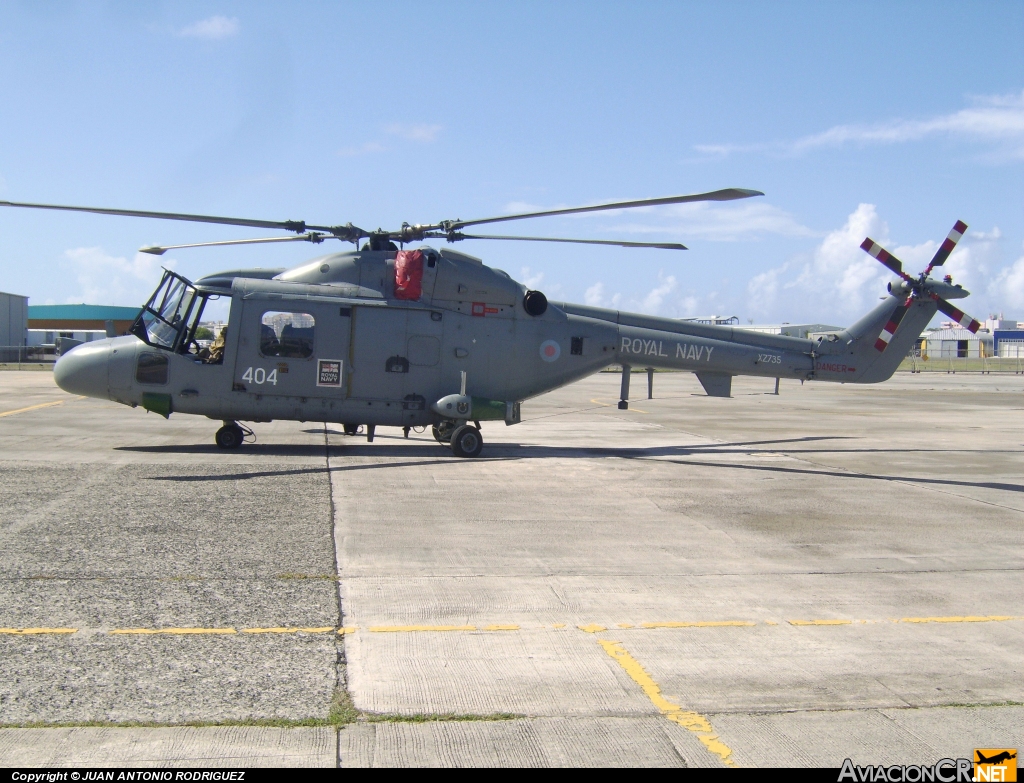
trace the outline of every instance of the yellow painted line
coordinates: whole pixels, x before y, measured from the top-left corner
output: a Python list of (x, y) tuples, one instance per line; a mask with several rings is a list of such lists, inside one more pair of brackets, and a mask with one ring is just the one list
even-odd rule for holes
[(328, 627), (280, 627), (258, 628), (245, 628), (241, 629), (240, 633), (257, 634), (288, 634), (300, 632), (309, 633), (326, 633), (336, 631), (333, 625)]
[(515, 624), (493, 624), (484, 627), (483, 630), (488, 631), (516, 631), (520, 630), (520, 626)]
[(39, 409), (57, 406), (64, 404), (65, 400), (60, 400), (58, 401), (48, 402), (10, 411), (0, 413), (0, 417), (10, 416)]
[(563, 623), (557, 623), (552, 625), (553, 628), (558, 629), (565, 628), (567, 624)]
[(71, 634), (75, 633), (79, 630), (75, 628), (41, 628), (0, 628), (0, 634), (17, 635), (59, 634)]
[(598, 641), (609, 656), (611, 656), (641, 688), (651, 701), (662, 713), (665, 717), (692, 732), (711, 753), (719, 757), (726, 766), (737, 767), (736, 763), (730, 758), (733, 750), (723, 743), (706, 717), (695, 712), (685, 710), (680, 706), (669, 701), (662, 696), (660, 688), (636, 659), (625, 650), (620, 642), (599, 639)]
[(607, 630), (608, 629), (604, 626), (596, 624), (591, 624), (587, 625), (581, 625), (577, 627), (583, 631), (591, 634)]
[(631, 624), (627, 624), (619, 623), (616, 627), (623, 629), (630, 629), (635, 627), (635, 626)]
[(1015, 616), (950, 616), (948, 617), (931, 617), (909, 618), (901, 618), (896, 622), (911, 623), (965, 623), (988, 622), (999, 622), (1023, 619)]
[(343, 627), (338, 629), (337, 632), (338, 635), (352, 634), (356, 632), (359, 628), (352, 626), (348, 627)]
[(380, 626), (370, 627), (369, 631), (375, 633), (425, 632), (477, 631), (477, 627), (469, 625), (458, 626), (454, 625), (408, 625), (406, 626)]
[(847, 625), (852, 624), (853, 620), (843, 619), (824, 619), (820, 620), (790, 620), (786, 621), (791, 625), (796, 626), (824, 626)]
[[(617, 407), (617, 403), (614, 404), (602, 402), (601, 400), (595, 399), (591, 399), (590, 401), (595, 404), (605, 407)], [(648, 414), (650, 412), (640, 409), (631, 406), (625, 410), (632, 411)]]
[(753, 621), (744, 621), (732, 620), (730, 621), (693, 621), (671, 622), (645, 622), (640, 624), (641, 628), (649, 629), (658, 628), (678, 628), (701, 627), (722, 627), (753, 626), (757, 624)]
[(112, 635), (183, 635), (222, 634), (235, 634), (238, 632), (233, 628), (173, 628), (153, 629), (137, 628), (135, 629), (112, 629), (108, 633)]

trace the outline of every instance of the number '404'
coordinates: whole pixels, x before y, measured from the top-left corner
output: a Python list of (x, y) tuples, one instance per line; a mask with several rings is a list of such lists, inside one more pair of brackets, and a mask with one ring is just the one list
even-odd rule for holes
[(260, 385), (267, 383), (277, 386), (277, 370), (273, 369), (269, 373), (260, 367), (255, 368), (249, 367), (242, 376), (243, 380), (250, 383), (254, 383)]

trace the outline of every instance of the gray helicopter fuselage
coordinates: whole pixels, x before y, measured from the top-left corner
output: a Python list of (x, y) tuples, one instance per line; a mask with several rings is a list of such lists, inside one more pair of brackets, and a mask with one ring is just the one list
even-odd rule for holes
[[(198, 296), (230, 296), (230, 313), (221, 362), (211, 363), (184, 349), (168, 350), (131, 335), (81, 345), (58, 360), (54, 377), (64, 389), (169, 414), (177, 411), (225, 420), (262, 421), (281, 419), (418, 427), (449, 419), (518, 421), (518, 403), (616, 364), (693, 371), (711, 396), (729, 396), (731, 377), (741, 375), (870, 383), (888, 378), (935, 311), (933, 302), (916, 302), (889, 350), (880, 354), (871, 343), (902, 299), (892, 295), (851, 328), (814, 340), (765, 334), (728, 326), (712, 326), (566, 303), (549, 303), (544, 311), (532, 315), (524, 303), (528, 288), (473, 257), (447, 249), (421, 248), (425, 258), (417, 297), (396, 293), (395, 251), (348, 252), (324, 256), (277, 274), (242, 271), (211, 276), (197, 282)], [(460, 393), (463, 382), (473, 408), (453, 414), (437, 406), (443, 398)]]

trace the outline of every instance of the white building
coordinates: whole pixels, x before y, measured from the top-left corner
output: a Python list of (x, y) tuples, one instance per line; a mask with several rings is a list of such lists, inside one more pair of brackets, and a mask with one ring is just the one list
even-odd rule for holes
[(776, 325), (754, 325), (744, 326), (740, 325), (736, 328), (768, 334), (781, 335), (802, 338), (811, 338), (819, 335), (841, 331), (843, 327), (817, 323), (794, 324), (784, 323)]
[(993, 338), (991, 333), (983, 329), (976, 334), (962, 327), (945, 325), (941, 328), (927, 331), (922, 334), (916, 349), (922, 359), (974, 358), (993, 357)]

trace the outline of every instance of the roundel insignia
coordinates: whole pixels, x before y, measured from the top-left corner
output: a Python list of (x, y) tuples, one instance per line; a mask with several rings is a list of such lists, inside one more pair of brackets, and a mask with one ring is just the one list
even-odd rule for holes
[(554, 340), (546, 340), (540, 344), (540, 355), (543, 360), (547, 362), (554, 362), (559, 358), (561, 351), (559, 343)]

